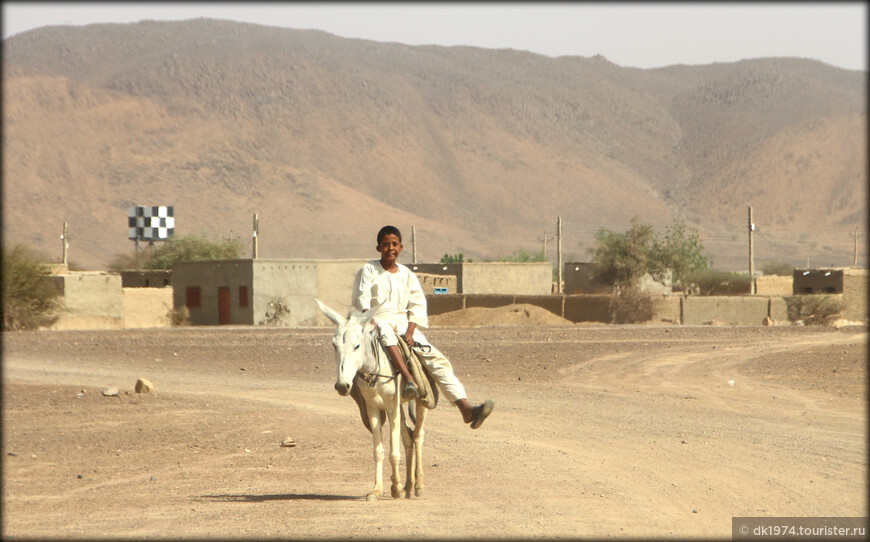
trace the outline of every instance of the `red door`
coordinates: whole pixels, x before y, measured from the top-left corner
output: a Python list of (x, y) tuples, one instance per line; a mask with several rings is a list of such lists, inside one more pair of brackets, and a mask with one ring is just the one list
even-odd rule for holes
[(231, 324), (231, 296), (229, 287), (218, 287), (219, 321), (219, 325)]

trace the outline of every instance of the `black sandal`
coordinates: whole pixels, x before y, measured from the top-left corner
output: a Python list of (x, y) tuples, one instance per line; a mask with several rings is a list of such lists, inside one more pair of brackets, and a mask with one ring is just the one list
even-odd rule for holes
[(402, 399), (414, 399), (419, 397), (419, 393), (417, 388), (415, 384), (411, 382), (406, 382), (403, 388), (402, 393)]
[(479, 428), (492, 411), (494, 407), (494, 401), (487, 399), (485, 402), (472, 408), (472, 415), (471, 428), (475, 429)]

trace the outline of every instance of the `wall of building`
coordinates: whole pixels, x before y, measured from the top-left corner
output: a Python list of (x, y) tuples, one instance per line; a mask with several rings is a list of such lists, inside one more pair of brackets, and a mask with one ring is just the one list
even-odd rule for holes
[[(353, 293), (353, 286), (357, 272), (369, 260), (318, 260), (318, 279), (316, 297), (338, 312), (345, 314), (352, 305)], [(321, 312), (314, 301), (315, 295), (311, 295), (306, 302), (309, 318), (303, 321), (304, 325), (332, 325)]]
[(124, 328), (138, 328), (171, 327), (169, 314), (173, 309), (173, 288), (161, 287), (152, 288), (134, 287), (122, 289), (123, 299)]
[(820, 269), (795, 269), (793, 275), (793, 295), (809, 294), (843, 293), (843, 269), (833, 268), (822, 268)]
[(457, 277), (452, 275), (438, 275), (423, 273), (415, 273), (425, 294), (434, 294), (436, 288), (444, 290), (440, 293), (450, 294), (454, 294), (458, 292), (457, 283)]
[[(353, 284), (357, 272), (367, 260), (263, 260), (259, 259), (255, 261), (254, 284), (254, 323), (261, 325), (273, 325), (294, 327), (331, 325), (316, 305), (315, 297), (340, 313), (345, 314), (351, 305)], [(287, 312), (276, 316), (275, 310), (275, 303), (281, 303)]]
[(845, 269), (843, 279), (843, 295), (845, 306), (843, 318), (850, 321), (863, 322), (868, 322), (868, 274), (866, 269)]
[[(190, 314), (190, 323), (194, 325), (219, 325), (219, 288), (228, 287), (230, 292), (230, 325), (249, 325), (254, 323), (252, 296), (254, 295), (251, 260), (223, 260), (215, 261), (182, 262), (175, 265), (172, 271), (173, 307), (178, 308), (187, 305), (187, 287), (200, 287), (200, 307), (188, 307)], [(247, 307), (240, 307), (240, 287), (248, 288), (248, 300)]]
[(50, 278), (58, 292), (63, 298), (63, 309), (59, 318), (51, 329), (118, 329), (124, 327), (123, 298), (122, 294), (121, 277), (115, 273), (93, 272), (70, 272), (69, 274), (52, 276)]
[(296, 326), (305, 319), (311, 317), (307, 301), (317, 293), (318, 274), (317, 262), (310, 260), (270, 260), (256, 259), (253, 264), (253, 306), (252, 323), (259, 325)]
[(454, 275), (457, 281), (456, 293), (469, 294), (529, 295), (550, 295), (552, 287), (552, 265), (547, 262), (521, 263), (499, 262), (471, 263), (465, 262), (453, 264), (411, 264), (407, 265), (415, 272), (436, 275)]
[(552, 287), (552, 265), (547, 262), (525, 263), (510, 263), (494, 262), (492, 263), (468, 263), (462, 264), (462, 293), (471, 294), (502, 294), (525, 295), (550, 295)]

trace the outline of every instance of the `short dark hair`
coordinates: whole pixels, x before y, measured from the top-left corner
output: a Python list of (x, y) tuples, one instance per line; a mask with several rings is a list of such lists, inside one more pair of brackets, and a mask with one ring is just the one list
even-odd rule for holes
[(402, 242), (402, 237), (401, 233), (398, 228), (390, 225), (386, 225), (380, 229), (377, 235), (377, 242), (379, 246), (384, 237), (391, 234), (397, 236), (400, 242)]

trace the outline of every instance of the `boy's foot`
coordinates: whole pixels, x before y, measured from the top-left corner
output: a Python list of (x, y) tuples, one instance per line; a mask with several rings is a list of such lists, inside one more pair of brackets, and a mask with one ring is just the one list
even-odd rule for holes
[(417, 386), (412, 382), (406, 382), (403, 388), (402, 393), (402, 399), (414, 399), (419, 396)]
[(472, 408), (472, 415), (471, 428), (475, 429), (479, 428), (492, 411), (494, 407), (494, 401), (487, 399), (485, 402)]

